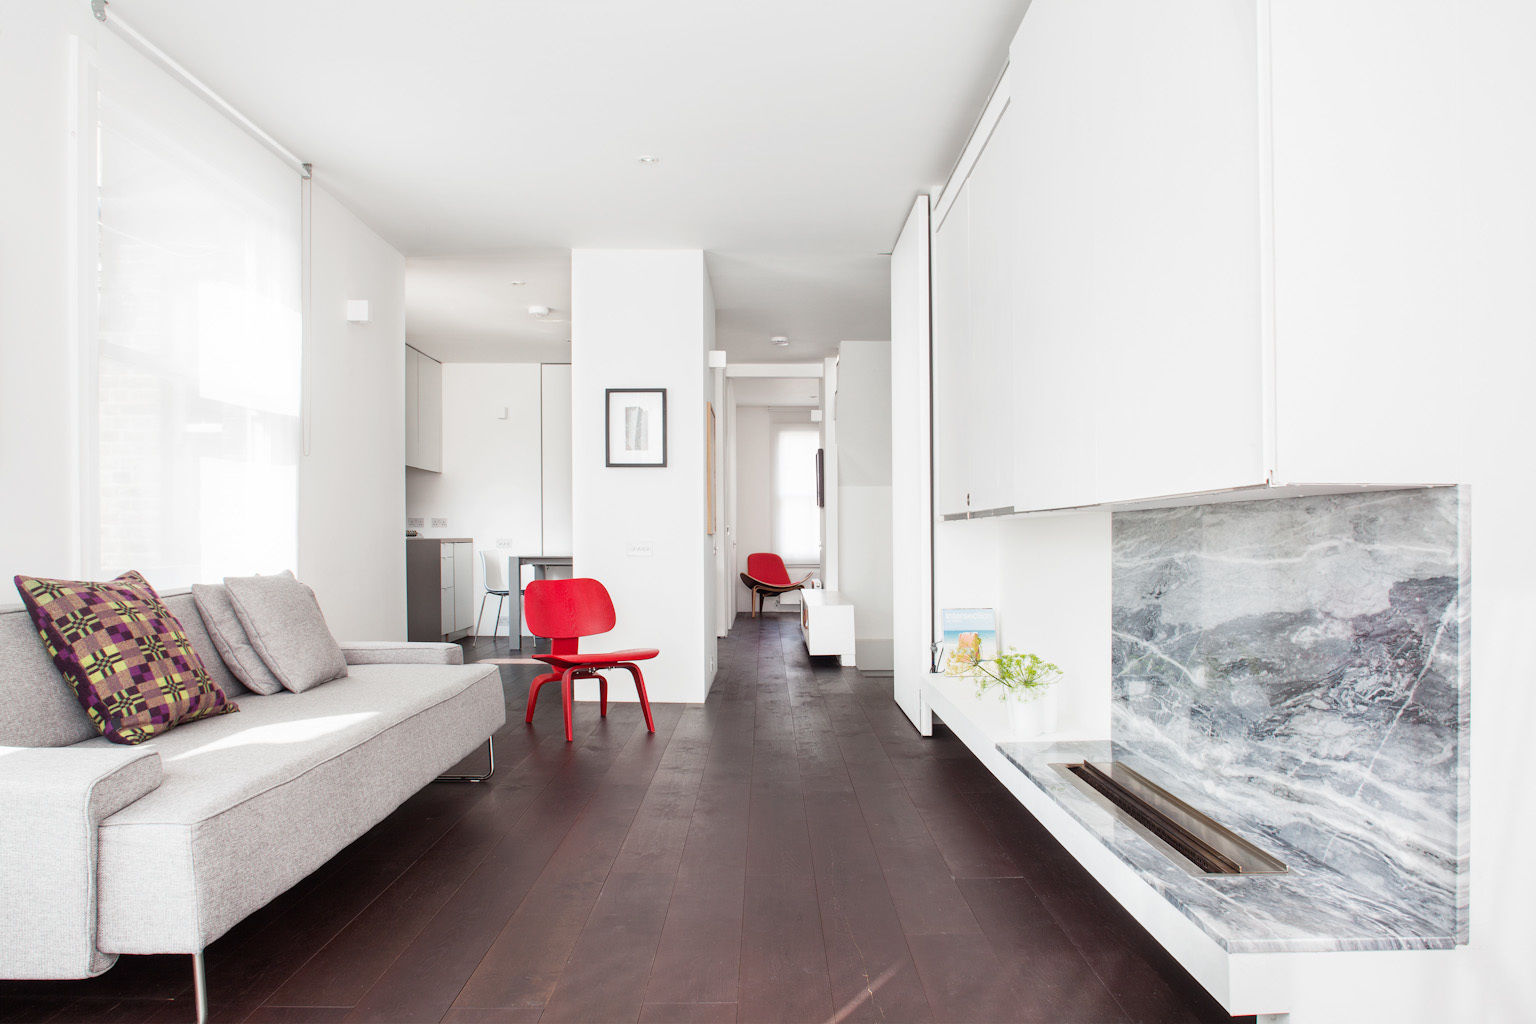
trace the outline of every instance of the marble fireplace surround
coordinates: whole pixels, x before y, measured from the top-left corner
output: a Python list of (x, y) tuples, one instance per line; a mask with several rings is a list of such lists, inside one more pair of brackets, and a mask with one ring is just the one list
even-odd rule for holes
[[(1449, 948), (1467, 941), (1468, 580), (1465, 491), (1450, 487), (1247, 501), (1118, 513), (1113, 517), (1112, 734), (1109, 743), (999, 743), (999, 751), (1139, 876), (1230, 953)], [(1122, 761), (1288, 864), (1287, 874), (1266, 876), (1190, 876), (1050, 769), (1051, 762), (1110, 759)]]

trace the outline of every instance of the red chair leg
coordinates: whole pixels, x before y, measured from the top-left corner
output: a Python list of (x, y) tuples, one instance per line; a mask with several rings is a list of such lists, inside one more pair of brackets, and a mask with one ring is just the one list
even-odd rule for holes
[(608, 686), (606, 678), (600, 674), (594, 674), (599, 683), (600, 689), (600, 713), (601, 717), (606, 717), (608, 702)]
[(573, 694), (573, 675), (576, 669), (568, 669), (561, 675), (563, 709), (566, 738), (567, 742), (573, 742), (572, 708)]
[(639, 700), (647, 726), (649, 732), (655, 733), (654, 724), (642, 673), (637, 665), (633, 663), (620, 663), (617, 667), (625, 669), (632, 674), (637, 689)]
[(525, 723), (531, 723), (534, 716), (539, 689), (546, 683), (554, 681), (560, 677), (552, 672), (539, 676), (531, 681), (525, 719)]

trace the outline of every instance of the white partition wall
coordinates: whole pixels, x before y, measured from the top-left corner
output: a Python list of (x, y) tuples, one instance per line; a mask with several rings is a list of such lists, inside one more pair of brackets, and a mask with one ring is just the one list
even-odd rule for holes
[[(714, 313), (702, 251), (575, 250), (572, 261), (572, 550), (575, 574), (599, 579), (613, 595), (618, 626), (599, 640), (606, 648), (659, 647), (662, 655), (643, 666), (652, 701), (696, 702), (704, 700), (715, 672), (714, 561), (705, 522), (705, 452), (706, 352), (713, 344)], [(666, 388), (666, 467), (609, 467), (605, 465), (605, 390), (612, 388)], [(614, 699), (634, 699), (624, 685), (614, 685), (609, 692)], [(577, 692), (581, 698), (595, 697), (596, 684)]]
[(892, 580), (900, 580), (902, 585), (893, 587), (891, 611), (894, 692), (897, 703), (924, 735), (931, 734), (931, 715), (921, 703), (919, 684), (929, 669), (933, 622), (932, 579), (931, 351), (929, 256), (929, 199), (926, 195), (918, 198), (893, 250), (891, 266), (891, 540)]

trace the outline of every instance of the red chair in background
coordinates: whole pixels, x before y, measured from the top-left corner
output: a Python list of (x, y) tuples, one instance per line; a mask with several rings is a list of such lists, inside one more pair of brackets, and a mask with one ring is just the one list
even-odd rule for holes
[(798, 582), (792, 582), (782, 557), (772, 553), (753, 553), (748, 555), (747, 572), (740, 574), (741, 581), (751, 590), (756, 603), (752, 613), (755, 618), (761, 609), (763, 597), (767, 595), (776, 596), (783, 593), (803, 589), (813, 574), (809, 573)]
[(654, 734), (654, 725), (642, 674), (635, 662), (658, 657), (659, 649), (637, 649), (603, 653), (578, 653), (579, 638), (609, 632), (616, 623), (616, 612), (606, 588), (594, 578), (530, 581), (524, 595), (524, 613), (532, 634), (551, 640), (551, 652), (533, 656), (555, 670), (537, 677), (531, 682), (525, 722), (532, 722), (540, 687), (558, 680), (561, 684), (566, 740), (573, 741), (572, 717), (573, 683), (575, 679), (596, 678), (600, 685), (600, 707), (602, 716), (607, 717), (607, 682), (601, 671), (626, 669), (633, 677), (648, 730)]

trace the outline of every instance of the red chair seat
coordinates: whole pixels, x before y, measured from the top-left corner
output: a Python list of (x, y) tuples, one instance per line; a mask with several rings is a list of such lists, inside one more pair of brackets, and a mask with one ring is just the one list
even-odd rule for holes
[(537, 660), (556, 666), (579, 666), (612, 665), (623, 662), (631, 662), (656, 658), (659, 654), (659, 649), (634, 649), (603, 653), (539, 654), (532, 656)]
[(531, 679), (525, 721), (533, 722), (539, 690), (547, 683), (560, 682), (566, 740), (573, 741), (572, 711), (574, 679), (596, 678), (599, 684), (600, 714), (606, 718), (608, 698), (605, 672), (618, 669), (631, 673), (647, 729), (652, 733), (656, 732), (642, 673), (636, 662), (656, 658), (660, 650), (652, 648), (581, 654), (578, 649), (579, 638), (609, 632), (616, 623), (616, 614), (608, 592), (598, 580), (586, 578), (563, 580), (535, 580), (526, 588), (523, 609), (531, 632), (552, 642), (550, 653), (533, 656), (554, 670)]

